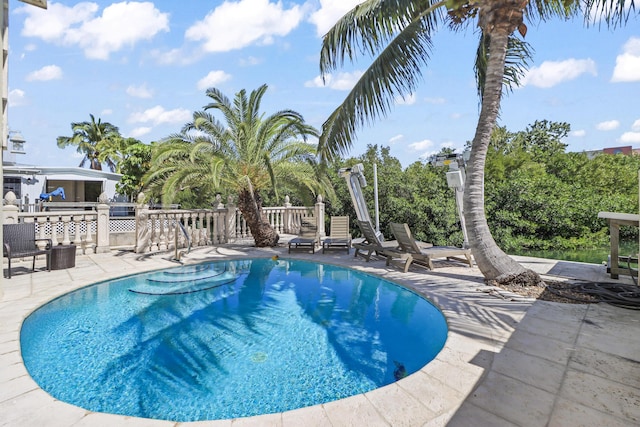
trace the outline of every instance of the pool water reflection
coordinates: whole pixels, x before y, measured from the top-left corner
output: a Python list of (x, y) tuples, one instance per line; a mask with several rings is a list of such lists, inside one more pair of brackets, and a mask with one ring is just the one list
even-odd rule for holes
[(448, 329), (442, 313), (425, 298), (388, 281), (343, 267), (296, 260), (249, 259), (187, 266), (98, 283), (63, 296), (38, 309), (25, 320), (21, 333), (21, 346), (26, 368), (38, 384), (56, 398), (93, 411), (176, 421), (214, 420), (280, 412), (348, 397), (386, 385), (422, 368), (443, 348)]

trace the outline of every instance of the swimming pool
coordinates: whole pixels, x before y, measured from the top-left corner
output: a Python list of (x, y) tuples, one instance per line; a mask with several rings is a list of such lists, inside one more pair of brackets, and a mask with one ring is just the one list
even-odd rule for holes
[(21, 347), (25, 366), (36, 382), (55, 398), (93, 411), (176, 421), (214, 420), (280, 412), (348, 397), (389, 384), (420, 369), (437, 355), (446, 341), (447, 325), (442, 313), (427, 300), (410, 291), (385, 280), (343, 267), (296, 260), (247, 259), (181, 267), (98, 283), (63, 296), (39, 308), (24, 321), (21, 332)]

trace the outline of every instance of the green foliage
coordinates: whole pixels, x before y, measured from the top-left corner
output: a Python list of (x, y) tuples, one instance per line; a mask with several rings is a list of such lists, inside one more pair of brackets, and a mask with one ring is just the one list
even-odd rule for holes
[[(544, 121), (538, 121), (521, 132), (509, 132), (504, 126), (494, 129), (486, 166), (485, 204), (491, 232), (499, 246), (508, 253), (525, 249), (540, 250), (569, 250), (599, 248), (608, 246), (609, 230), (605, 221), (597, 218), (598, 212), (605, 211), (634, 213), (638, 211), (638, 171), (640, 167), (640, 156), (609, 155), (603, 154), (590, 158), (584, 153), (565, 153), (565, 144), (561, 142), (570, 129), (568, 124)], [(418, 162), (403, 169), (397, 159), (390, 156), (388, 147), (375, 146), (368, 146), (366, 154), (335, 163), (328, 172), (336, 191), (338, 201), (327, 204), (327, 215), (349, 215), (352, 219), (352, 232), (355, 237), (360, 234), (355, 221), (356, 216), (344, 179), (337, 176), (337, 169), (363, 162), (368, 186), (362, 189), (372, 217), (374, 210), (373, 163), (377, 164), (379, 187), (380, 227), (384, 235), (390, 238), (389, 222), (407, 222), (418, 239), (440, 245), (461, 245), (463, 240), (453, 190), (446, 185), (446, 168)], [(619, 231), (622, 240), (638, 240), (638, 228), (624, 227)]]
[(125, 139), (121, 147), (120, 158), (116, 165), (117, 171), (123, 175), (120, 181), (116, 186), (118, 194), (127, 195), (132, 201), (141, 192), (144, 185), (143, 178), (144, 174), (149, 170), (150, 166), (152, 147), (153, 144), (149, 145), (141, 142), (132, 138)]
[[(544, 121), (535, 122), (523, 131), (511, 132), (504, 127), (497, 127), (493, 133), (486, 165), (485, 204), (490, 229), (498, 245), (507, 252), (527, 250), (564, 250), (598, 248), (608, 245), (608, 227), (605, 221), (596, 217), (599, 211), (638, 212), (638, 171), (640, 167), (640, 156), (609, 155), (603, 154), (590, 158), (584, 153), (565, 153), (565, 144), (561, 142), (570, 130), (569, 124)], [(367, 185), (363, 190), (372, 218), (374, 214), (374, 164), (377, 164), (380, 228), (386, 237), (391, 238), (389, 222), (407, 222), (418, 239), (440, 245), (461, 245), (463, 240), (453, 191), (446, 182), (447, 167), (436, 167), (428, 163), (416, 162), (403, 169), (398, 159), (391, 156), (389, 147), (370, 145), (364, 154), (357, 157), (334, 161), (323, 171), (332, 191), (319, 193), (294, 185), (295, 176), (291, 169), (276, 167), (278, 192), (268, 185), (263, 188), (264, 206), (282, 205), (284, 196), (289, 195), (292, 205), (313, 205), (317, 194), (325, 196), (327, 224), (331, 215), (349, 215), (353, 234), (356, 238), (360, 233), (355, 221), (356, 215), (345, 180), (337, 174), (339, 169), (363, 162)], [(173, 140), (172, 143), (156, 144), (154, 154), (156, 161), (155, 176), (162, 176), (166, 167), (177, 189), (172, 200), (186, 208), (209, 207), (217, 193), (221, 193), (224, 203), (236, 190), (214, 176), (219, 165), (211, 161), (210, 153), (194, 150), (194, 142)], [(149, 166), (152, 147), (133, 140), (121, 147), (118, 165), (124, 176), (118, 192), (135, 195), (142, 184), (141, 177)], [(619, 231), (623, 240), (637, 239), (638, 228), (624, 227)], [(312, 169), (303, 169), (312, 176), (322, 172), (316, 164)], [(198, 185), (178, 185), (184, 178), (183, 184), (192, 180)], [(451, 154), (451, 150), (444, 150), (441, 154)], [(160, 192), (152, 196), (159, 200)], [(183, 162), (189, 166), (182, 170)], [(184, 175), (174, 172), (181, 169)]]
[[(604, 220), (596, 218), (599, 211), (628, 212), (638, 212), (638, 171), (640, 167), (640, 156), (611, 155), (601, 154), (590, 160), (585, 153), (564, 153), (565, 146), (560, 140), (570, 132), (567, 123), (535, 122), (523, 132), (511, 133), (500, 127), (495, 129), (487, 158), (486, 177), (486, 206), (488, 222), (496, 242), (506, 251), (528, 249), (586, 249), (606, 246), (608, 239), (608, 229)], [(620, 231), (622, 239), (637, 239), (637, 229), (627, 228)]]
[(445, 174), (447, 169), (417, 162), (404, 169), (398, 160), (389, 154), (389, 147), (379, 147), (375, 145), (368, 145), (365, 155), (335, 163), (329, 176), (334, 184), (338, 202), (329, 204), (326, 209), (327, 217), (334, 215), (348, 215), (352, 220), (352, 235), (359, 236), (360, 232), (355, 222), (356, 214), (344, 178), (338, 177), (337, 171), (342, 167), (350, 167), (360, 162), (365, 166), (364, 173), (368, 185), (362, 189), (372, 220), (375, 213), (374, 204), (375, 197), (373, 164), (377, 164), (380, 225), (381, 232), (388, 238), (392, 238), (389, 224), (393, 222), (408, 223), (417, 239), (441, 245), (462, 245), (463, 238), (457, 213), (453, 190), (447, 187)]

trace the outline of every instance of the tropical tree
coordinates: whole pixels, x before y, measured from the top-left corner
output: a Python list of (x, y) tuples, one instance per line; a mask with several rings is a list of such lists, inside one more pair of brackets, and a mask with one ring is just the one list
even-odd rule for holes
[(132, 138), (127, 138), (116, 154), (119, 159), (116, 165), (116, 172), (122, 174), (122, 177), (116, 185), (116, 189), (119, 194), (127, 195), (131, 201), (134, 201), (136, 196), (141, 192), (144, 184), (143, 177), (150, 169), (152, 146), (154, 144), (145, 144)]
[[(151, 169), (145, 180), (151, 188), (161, 188), (164, 203), (171, 203), (181, 191), (208, 196), (210, 201), (215, 193), (235, 193), (238, 198), (238, 205), (258, 247), (276, 246), (279, 237), (263, 213), (261, 191), (273, 190), (278, 198), (279, 184), (315, 194), (329, 189), (327, 178), (319, 178), (320, 172), (316, 162), (316, 145), (307, 142), (307, 137), (318, 137), (318, 131), (307, 124), (299, 113), (291, 110), (281, 110), (269, 115), (260, 112), (262, 98), (267, 89), (267, 85), (263, 85), (247, 96), (245, 89), (238, 92), (232, 102), (217, 88), (209, 88), (205, 93), (212, 100), (203, 110), (193, 113), (193, 121), (185, 125), (180, 133), (172, 135), (159, 143), (153, 151)], [(209, 110), (221, 113), (224, 122), (218, 121)]]
[(144, 145), (142, 142), (134, 138), (125, 138), (120, 136), (107, 139), (103, 139), (96, 144), (97, 159), (101, 163), (113, 164), (113, 171), (117, 173), (122, 173), (122, 163), (126, 158), (130, 156), (130, 150), (136, 150), (136, 146), (141, 144)]
[(112, 172), (116, 170), (116, 162), (111, 158), (107, 156), (101, 156), (100, 147), (104, 147), (110, 144), (117, 144), (122, 138), (117, 127), (107, 122), (102, 122), (101, 119), (95, 120), (94, 116), (90, 114), (91, 120), (70, 124), (74, 135), (70, 136), (59, 136), (57, 139), (57, 144), (59, 148), (65, 148), (68, 146), (77, 146), (76, 151), (84, 156), (78, 167), (83, 167), (88, 161), (90, 169), (98, 170), (102, 170), (102, 163), (106, 164)]
[(414, 91), (421, 76), (421, 68), (427, 64), (432, 42), (431, 35), (444, 23), (456, 30), (474, 22), (481, 31), (476, 60), (476, 74), (481, 104), (477, 126), (471, 145), (471, 154), (465, 182), (464, 214), (471, 248), (477, 264), (486, 279), (504, 280), (525, 273), (531, 274), (532, 280), (540, 280), (503, 252), (494, 241), (487, 223), (484, 206), (484, 167), (491, 136), (498, 116), (504, 86), (516, 85), (530, 57), (528, 47), (522, 39), (528, 30), (523, 18), (542, 21), (555, 17), (566, 19), (583, 11), (588, 18), (598, 14), (606, 24), (614, 26), (625, 22), (633, 8), (633, 1), (577, 0), (441, 0), (366, 0), (344, 15), (324, 37), (320, 61), (321, 74), (325, 75), (343, 64), (345, 59), (353, 61), (358, 51), (375, 59), (343, 102), (324, 123), (318, 151), (327, 159), (343, 153), (350, 147), (356, 128), (388, 112), (396, 96), (406, 96)]

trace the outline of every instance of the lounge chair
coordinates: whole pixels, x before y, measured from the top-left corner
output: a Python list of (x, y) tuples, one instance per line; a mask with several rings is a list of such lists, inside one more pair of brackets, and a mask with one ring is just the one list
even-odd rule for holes
[(330, 236), (322, 241), (322, 251), (324, 254), (326, 250), (337, 249), (346, 249), (347, 253), (349, 253), (351, 245), (351, 236), (349, 228), (349, 216), (332, 216), (330, 224)]
[[(33, 257), (32, 267), (32, 271), (35, 271), (35, 261), (37, 255), (46, 255), (46, 260), (47, 270), (51, 271), (52, 240), (48, 238), (42, 239), (36, 238), (35, 223), (30, 223), (8, 224), (3, 224), (3, 234), (4, 256), (8, 258), (8, 271), (7, 278), (11, 279), (11, 260), (14, 258), (22, 258)], [(44, 241), (45, 245), (42, 248), (37, 245), (36, 241)]]
[(384, 241), (379, 238), (370, 222), (358, 220), (358, 224), (364, 238), (365, 239), (361, 242), (351, 244), (355, 249), (355, 258), (363, 252), (362, 256), (368, 262), (373, 254), (384, 256), (384, 251), (392, 251), (398, 247), (397, 241)]
[(300, 229), (298, 236), (290, 240), (288, 246), (288, 251), (290, 254), (292, 250), (302, 250), (309, 251), (309, 249), (311, 253), (314, 253), (319, 241), (318, 236), (317, 226), (307, 221), (302, 221)]
[[(396, 255), (400, 254), (398, 242), (396, 240), (390, 241), (385, 241), (380, 239), (373, 228), (372, 224), (368, 221), (364, 221), (358, 220), (358, 224), (364, 237), (364, 241), (351, 244), (356, 249), (355, 256), (356, 257), (362, 252), (366, 252), (363, 256), (367, 262), (374, 253), (379, 256)], [(432, 244), (424, 242), (416, 242), (420, 248), (432, 247)]]
[(390, 253), (386, 254), (387, 260), (387, 266), (391, 263), (404, 267), (404, 272), (407, 272), (411, 264), (414, 263), (433, 269), (433, 259), (443, 258), (456, 260), (467, 264), (473, 267), (473, 263), (470, 249), (466, 249), (448, 246), (433, 246), (429, 248), (421, 248), (412, 236), (410, 229), (407, 224), (390, 223), (391, 229), (398, 242), (399, 250), (394, 253)]

